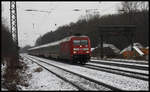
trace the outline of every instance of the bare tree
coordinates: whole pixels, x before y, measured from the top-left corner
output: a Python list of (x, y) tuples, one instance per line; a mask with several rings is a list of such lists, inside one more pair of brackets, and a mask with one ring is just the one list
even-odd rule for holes
[(144, 2), (140, 2), (140, 5), (141, 11), (148, 11), (149, 9), (149, 5), (148, 1), (142, 1)]
[(146, 11), (144, 10), (148, 11), (149, 9), (149, 5), (148, 1), (123, 1), (125, 2), (121, 2), (121, 7), (118, 7), (118, 12), (119, 14), (123, 12), (124, 13), (128, 13), (142, 11)]
[(142, 2), (136, 1), (123, 1), (125, 2), (121, 2), (121, 8), (118, 8), (118, 12), (120, 13), (121, 12), (125, 13), (129, 13), (134, 11), (135, 12), (139, 11), (141, 3)]

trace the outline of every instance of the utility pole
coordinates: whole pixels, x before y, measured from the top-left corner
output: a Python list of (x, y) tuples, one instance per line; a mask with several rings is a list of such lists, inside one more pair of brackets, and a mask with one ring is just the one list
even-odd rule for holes
[[(19, 60), (19, 46), (18, 46), (17, 10), (16, 10), (16, 1), (10, 1), (10, 24), (11, 24), (11, 35), (12, 35), (12, 38), (15, 43), (16, 46), (15, 46), (16, 47), (15, 49), (16, 49), (17, 52), (17, 61)], [(17, 63), (19, 63), (17, 62)], [(18, 64), (17, 65), (18, 65)]]
[(100, 37), (100, 42), (101, 40), (100, 45), (100, 52), (101, 54), (100, 55), (102, 60), (104, 57), (103, 53), (104, 55), (103, 50), (103, 34), (101, 34)]
[(10, 16), (11, 30), (12, 38), (13, 40), (16, 44), (18, 47), (18, 35), (17, 22), (17, 16), (16, 3), (15, 1), (10, 1)]
[[(130, 25), (134, 24), (132, 22), (132, 9), (130, 13), (129, 11), (129, 25)], [(133, 51), (133, 45), (134, 47), (133, 38), (134, 36), (132, 35), (134, 35), (131, 31), (131, 51)]]
[[(134, 37), (134, 33), (132, 32), (131, 31), (129, 42), (130, 40), (131, 46), (131, 51), (133, 51), (134, 41), (133, 42)], [(128, 22), (129, 25), (133, 25), (132, 19), (133, 13), (132, 9), (128, 14), (128, 20), (129, 24)], [(125, 12), (125, 10), (118, 10), (121, 12)]]

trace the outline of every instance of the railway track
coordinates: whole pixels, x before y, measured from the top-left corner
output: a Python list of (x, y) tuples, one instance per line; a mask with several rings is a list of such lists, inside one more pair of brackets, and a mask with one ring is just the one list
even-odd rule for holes
[[(128, 71), (124, 71), (110, 68), (99, 67), (97, 66), (93, 66), (89, 64), (85, 64), (87, 65), (81, 66), (80, 67), (96, 70), (106, 72), (118, 75), (130, 77), (132, 78), (139, 79), (144, 81), (148, 81), (148, 76), (146, 75), (144, 75), (136, 73), (135, 74), (132, 72)], [(105, 82), (98, 83), (100, 81), (96, 82), (97, 81), (90, 78), (90, 79), (87, 78), (89, 77), (81, 75), (74, 73), (76, 72), (67, 71), (69, 70), (66, 71), (66, 69), (63, 69), (57, 66), (49, 64), (50, 63), (45, 62), (42, 60), (40, 60), (40, 62), (44, 62), (42, 63), (48, 64), (52, 66), (63, 70), (63, 71), (70, 72), (68, 73), (75, 74), (71, 76), (79, 76), (86, 79), (86, 81), (89, 80), (93, 82), (97, 83), (96, 84), (103, 85), (105, 87), (109, 88), (111, 90), (118, 90), (116, 91), (120, 90), (124, 90), (125, 89), (120, 89), (117, 87), (111, 86), (107, 84), (103, 83)], [(85, 87), (81, 88), (78, 88), (78, 87), (82, 87), (82, 85), (79, 86), (79, 84), (76, 84), (76, 85), (79, 90), (82, 90), (85, 89), (83, 90), (87, 89)], [(39, 61), (38, 59), (36, 58), (33, 59), (35, 59)], [(59, 63), (61, 62), (57, 61), (55, 62), (59, 62)], [(31, 56), (29, 57), (31, 57), (34, 58)], [(63, 63), (65, 63), (64, 61)], [(83, 85), (85, 85), (84, 83)], [(89, 90), (88, 88), (87, 90)], [(98, 90), (100, 90), (99, 88)]]
[(115, 61), (115, 64), (112, 60), (111, 62), (106, 61), (102, 61), (98, 60), (100, 61), (90, 61), (90, 63), (95, 63), (99, 64), (108, 65), (108, 64), (112, 66), (117, 66), (129, 68), (135, 69), (146, 70), (148, 71), (148, 64), (147, 67), (143, 66), (139, 66), (132, 64), (131, 66), (129, 63), (125, 64), (121, 63), (116, 63)]
[(55, 75), (59, 78), (69, 83), (75, 87), (79, 90), (83, 90), (83, 88), (78, 86), (78, 85), (75, 84), (70, 81), (69, 81), (64, 77), (63, 77), (56, 73), (45, 67), (31, 59), (27, 57), (24, 57), (30, 60), (43, 68)]
[[(85, 76), (83, 76), (79, 74), (77, 74), (73, 72), (63, 69), (57, 66), (55, 66), (53, 65), (42, 61), (34, 58), (34, 59), (39, 61), (48, 65), (50, 65), (50, 67), (54, 67), (58, 69), (57, 70), (59, 69), (61, 71), (66, 73), (64, 74), (69, 73), (66, 75), (70, 74), (68, 75), (73, 76), (79, 77), (75, 80), (64, 77), (58, 73), (55, 72), (57, 71), (52, 71), (44, 66), (42, 64), (38, 63), (32, 59), (30, 59), (31, 57), (30, 58), (26, 57), (27, 58), (32, 61), (34, 62), (45, 69), (52, 73), (58, 77), (62, 79), (67, 82), (68, 82), (72, 85), (76, 87), (77, 89), (81, 90), (103, 90), (104, 92), (104, 90), (108, 91), (106, 90), (110, 91), (108, 90), (120, 91), (120, 89), (116, 88), (113, 87), (102, 83), (95, 80), (89, 78)], [(90, 87), (86, 88), (86, 86), (91, 86), (93, 86), (89, 89), (89, 88)], [(85, 86), (83, 85), (87, 85)]]
[[(83, 67), (96, 70), (107, 72), (114, 74), (125, 76), (129, 77), (143, 80), (148, 81), (149, 79), (149, 74), (142, 73), (131, 71), (124, 70), (111, 68), (109, 67), (98, 66), (91, 64), (87, 63), (87, 64), (83, 66), (84, 65), (77, 64), (77, 66)], [(61, 62), (67, 64), (69, 63), (66, 62)], [(57, 61), (55, 62), (59, 62), (61, 61)]]
[(144, 61), (140, 62), (142, 61), (136, 61), (130, 60), (132, 61), (123, 60), (111, 59), (107, 59), (107, 61), (119, 62), (123, 63), (121, 62), (126, 63), (130, 63), (137, 64), (148, 65), (149, 62)]
[[(118, 69), (107, 67), (94, 65), (89, 63), (87, 63), (87, 64), (83, 66), (84, 65), (77, 64), (77, 66), (83, 67), (96, 70), (107, 72), (115, 74), (129, 77), (143, 80), (148, 81), (149, 79), (149, 74), (142, 73), (131, 71), (124, 70)], [(66, 62), (61, 62), (67, 64), (69, 63)], [(57, 61), (55, 62), (59, 62), (61, 61)]]
[(92, 65), (88, 64), (84, 65), (86, 66), (80, 66), (83, 67), (96, 70), (107, 72), (114, 74), (125, 76), (129, 77), (143, 80), (148, 81), (149, 80), (149, 76), (147, 75), (140, 74), (133, 72), (127, 71), (116, 69), (109, 68), (97, 66)]
[(130, 68), (132, 69), (128, 68), (120, 67), (116, 66), (106, 65), (101, 64), (87, 63), (86, 65), (94, 67), (104, 68), (105, 69), (114, 70), (122, 72), (126, 72), (136, 74), (147, 76), (149, 76), (149, 72), (146, 70), (134, 69)]
[[(135, 72), (135, 71), (131, 69), (133, 71), (131, 71), (124, 69), (119, 69), (118, 67), (116, 68), (112, 68), (108, 66), (109, 67), (103, 67), (106, 65), (102, 66), (94, 65), (89, 63), (87, 63), (87, 64), (83, 66), (84, 65), (77, 64), (77, 66), (88, 68), (96, 70), (103, 71), (116, 74), (130, 77), (139, 79), (144, 80), (146, 80), (146, 82), (149, 78), (149, 74), (139, 72)], [(66, 62), (62, 62), (62, 60), (61, 63), (69, 64), (69, 63), (65, 61)], [(56, 61), (56, 62), (60, 62), (60, 61)], [(100, 63), (98, 64), (100, 65)]]

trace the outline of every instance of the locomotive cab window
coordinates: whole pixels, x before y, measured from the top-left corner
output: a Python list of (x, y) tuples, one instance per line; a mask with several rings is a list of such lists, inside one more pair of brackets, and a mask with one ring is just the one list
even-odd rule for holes
[(73, 40), (73, 44), (76, 45), (80, 45), (80, 40)]
[(88, 45), (88, 41), (86, 40), (73, 40), (73, 44), (76, 45)]
[(88, 41), (86, 40), (81, 40), (80, 44), (83, 45), (88, 45)]

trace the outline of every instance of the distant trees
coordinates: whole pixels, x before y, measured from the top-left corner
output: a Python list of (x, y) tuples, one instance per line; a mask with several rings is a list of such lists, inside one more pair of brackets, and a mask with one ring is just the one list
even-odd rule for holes
[(149, 2), (144, 1), (142, 2), (141, 3), (141, 7), (140, 5), (141, 11), (148, 11), (149, 9)]
[[(148, 40), (149, 34), (148, 36), (149, 28), (149, 20), (148, 22), (149, 16), (149, 11), (147, 11), (147, 8), (142, 10), (140, 7), (142, 7), (142, 2), (135, 3), (127, 2), (122, 2), (123, 7), (121, 8), (123, 9), (127, 12), (123, 13), (102, 16), (98, 15), (83, 16), (75, 23), (73, 23), (73, 22), (67, 25), (62, 26), (57, 29), (56, 30), (56, 31), (46, 33), (46, 34), (38, 38), (36, 42), (36, 45), (40, 45), (56, 41), (68, 36), (72, 35), (76, 33), (80, 33), (86, 35), (90, 37), (92, 47), (96, 47), (99, 43), (100, 45), (100, 31), (99, 26), (102, 25), (129, 25), (130, 23), (129, 17), (129, 13), (132, 9), (133, 10), (137, 12), (134, 12), (133, 16), (131, 16), (131, 20), (133, 24), (135, 24), (137, 28), (136, 29), (135, 35), (134, 42), (138, 42), (145, 46), (149, 45), (148, 44)], [(120, 35), (118, 36), (108, 36), (104, 37), (104, 42), (110, 43), (113, 44), (120, 49), (122, 49), (131, 43), (125, 38), (127, 37)], [(140, 8), (141, 10), (139, 10)], [(146, 8), (146, 5), (145, 6)]]
[(134, 40), (135, 42), (139, 42), (145, 46), (147, 46), (149, 44), (148, 41), (149, 23), (148, 21), (149, 17), (148, 15), (149, 11), (149, 2), (147, 1), (126, 1), (121, 3), (121, 8), (118, 8), (118, 10), (119, 14), (123, 17), (120, 19), (124, 19), (124, 21), (121, 22), (125, 22), (125, 20), (126, 18), (126, 23), (129, 24), (133, 24), (137, 26)]
[(118, 12), (120, 13), (121, 12), (128, 13), (142, 11), (148, 11), (149, 8), (148, 3), (149, 2), (144, 1), (146, 2), (142, 1), (125, 1), (121, 3), (121, 8), (118, 8)]

